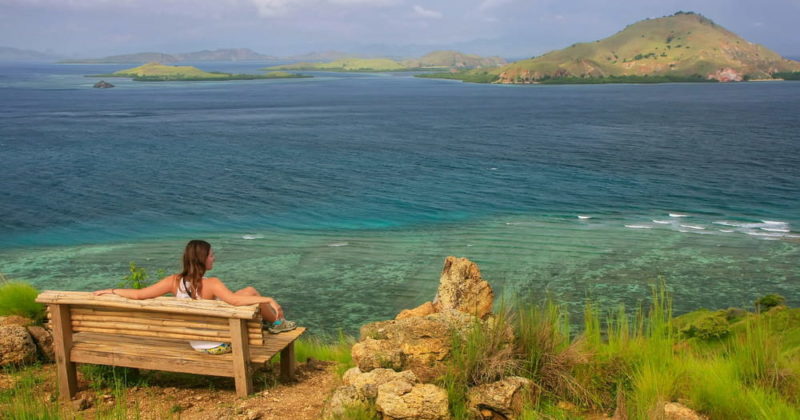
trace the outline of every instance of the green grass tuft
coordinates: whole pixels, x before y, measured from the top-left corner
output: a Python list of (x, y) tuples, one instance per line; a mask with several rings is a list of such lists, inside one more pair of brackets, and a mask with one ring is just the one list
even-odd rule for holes
[(22, 282), (8, 281), (3, 281), (0, 285), (0, 316), (15, 315), (26, 317), (32, 319), (39, 324), (44, 318), (45, 312), (44, 305), (35, 302), (35, 298), (39, 293), (37, 289), (30, 285)]

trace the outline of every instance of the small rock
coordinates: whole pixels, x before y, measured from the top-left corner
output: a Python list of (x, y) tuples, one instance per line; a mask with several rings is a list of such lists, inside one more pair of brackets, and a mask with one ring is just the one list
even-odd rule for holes
[(72, 401), (73, 408), (77, 411), (82, 411), (87, 409), (91, 407), (91, 401), (86, 397), (81, 397), (77, 399)]
[(447, 391), (433, 384), (416, 384), (410, 387), (398, 380), (381, 385), (378, 389), (378, 393), (375, 404), (378, 411), (383, 414), (383, 420), (403, 420), (407, 419), (432, 420), (444, 420), (449, 418), (448, 398)]
[(248, 420), (257, 420), (261, 418), (263, 414), (262, 412), (255, 410), (249, 410), (245, 412), (245, 419)]
[(114, 398), (113, 395), (109, 394), (104, 394), (102, 397), (104, 401), (108, 401), (113, 399)]
[(703, 416), (691, 409), (680, 403), (675, 402), (665, 403), (663, 408), (664, 414), (664, 419), (669, 420), (707, 420), (707, 417)]
[(32, 362), (36, 359), (36, 347), (32, 338), (25, 327), (17, 325), (0, 326), (0, 366), (20, 365)]
[(352, 385), (344, 385), (336, 389), (331, 397), (325, 410), (324, 418), (329, 418), (342, 415), (347, 407), (366, 403), (365, 398), (361, 395), (359, 393), (356, 387)]
[(102, 80), (98, 82), (92, 87), (97, 88), (104, 88), (102, 89), (108, 88), (112, 88), (115, 86), (112, 84)]
[(431, 301), (424, 303), (416, 308), (412, 309), (406, 309), (401, 311), (395, 318), (395, 320), (399, 320), (412, 317), (423, 316), (429, 315), (437, 311), (435, 307)]
[(7, 316), (0, 317), (0, 326), (15, 325), (21, 326), (25, 327), (34, 324), (32, 320), (28, 318), (16, 315), (11, 315)]
[(533, 386), (533, 382), (527, 378), (519, 377), (507, 377), (502, 380), (473, 387), (468, 391), (468, 407), (474, 412), (482, 412), (487, 409), (495, 413), (499, 413), (504, 418), (510, 419), (517, 418), (521, 412), (526, 398)]

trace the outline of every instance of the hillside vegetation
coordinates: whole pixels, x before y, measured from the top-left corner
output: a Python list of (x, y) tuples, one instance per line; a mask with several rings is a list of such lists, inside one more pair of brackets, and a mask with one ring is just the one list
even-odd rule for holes
[(607, 38), (593, 42), (577, 44), (533, 58), (519, 61), (497, 69), (481, 72), (486, 74), (485, 78), (497, 83), (534, 83), (554, 79), (569, 81), (576, 79), (594, 79), (615, 77), (636, 82), (638, 77), (648, 76), (669, 76), (670, 81), (694, 80), (739, 81), (751, 79), (771, 78), (773, 74), (800, 71), (800, 62), (789, 60), (763, 46), (749, 42), (701, 15), (689, 12), (679, 12), (671, 16), (640, 21)]
[(207, 72), (192, 66), (173, 66), (152, 62), (136, 67), (117, 71), (111, 74), (93, 75), (90, 77), (130, 77), (137, 81), (203, 81), (226, 80), (244, 80), (263, 79), (288, 78), (311, 77), (285, 72), (271, 72), (263, 75), (255, 74), (236, 74), (217, 72)]
[(473, 68), (477, 68), (496, 67), (507, 64), (506, 60), (497, 56), (489, 57), (482, 57), (478, 55), (462, 53), (458, 51), (448, 50), (440, 50), (429, 53), (418, 59), (404, 60), (403, 64), (410, 68), (430, 68), (441, 67), (462, 69)]
[(387, 58), (344, 58), (327, 62), (303, 62), (269, 67), (264, 70), (305, 70), (328, 71), (361, 72), (367, 71), (374, 72), (401, 71), (410, 71), (424, 69), (458, 69), (491, 68), (506, 64), (505, 60), (499, 57), (482, 57), (477, 55), (467, 54), (456, 51), (443, 50), (431, 52), (420, 58), (400, 61)]
[(407, 70), (406, 66), (395, 60), (384, 58), (345, 58), (329, 62), (316, 63), (304, 62), (268, 67), (263, 70), (303, 70), (356, 72), (361, 71), (398, 71)]

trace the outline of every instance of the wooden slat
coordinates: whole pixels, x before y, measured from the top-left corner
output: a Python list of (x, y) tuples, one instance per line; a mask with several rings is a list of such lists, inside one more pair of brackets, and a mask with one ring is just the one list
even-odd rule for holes
[(76, 367), (74, 361), (70, 357), (70, 353), (73, 346), (73, 334), (71, 326), (69, 307), (65, 305), (57, 305), (48, 305), (53, 317), (52, 324), (53, 328), (54, 352), (57, 365), (57, 373), (60, 396), (60, 399), (68, 401), (77, 393), (77, 380)]
[(238, 319), (230, 319), (230, 329), (231, 343), (233, 358), (233, 370), (237, 395), (240, 397), (247, 397), (253, 390), (252, 378), (250, 369), (249, 350), (249, 345), (245, 321)]
[(225, 330), (217, 330), (198, 328), (173, 327), (135, 323), (133, 322), (129, 323), (117, 322), (76, 320), (71, 323), (74, 329), (89, 328), (112, 329), (118, 331), (122, 334), (130, 332), (146, 331), (154, 333), (179, 334), (190, 337), (195, 336), (197, 340), (202, 340), (210, 338), (221, 339), (229, 339), (229, 331)]
[(76, 362), (140, 368), (167, 371), (230, 377), (233, 377), (232, 358), (230, 354), (216, 355), (203, 354), (192, 349), (187, 342), (148, 338), (118, 337), (111, 337), (106, 335), (87, 333), (77, 333), (70, 357)]
[(264, 363), (269, 360), (288, 345), (292, 343), (306, 331), (306, 328), (300, 327), (291, 331), (278, 334), (265, 334), (264, 346), (250, 346), (251, 362), (259, 364)]
[[(229, 326), (227, 322), (223, 323), (219, 322), (207, 322), (203, 320), (181, 319), (176, 317), (171, 319), (165, 319), (153, 313), (151, 317), (132, 317), (125, 315), (120, 315), (112, 312), (106, 313), (83, 313), (73, 310), (71, 313), (71, 320), (76, 321), (107, 322), (170, 327), (180, 327), (209, 330), (229, 331)], [(255, 333), (262, 330), (260, 321), (247, 321), (248, 332)], [(214, 321), (223, 320), (214, 318)]]
[(118, 316), (133, 319), (153, 319), (179, 321), (184, 321), (219, 325), (225, 328), (229, 326), (226, 318), (213, 317), (180, 313), (147, 312), (126, 310), (117, 308), (89, 307), (78, 305), (72, 305), (72, 315)]
[[(195, 351), (186, 341), (158, 338), (149, 338), (126, 336), (117, 336), (88, 332), (80, 332), (73, 335), (74, 341), (70, 357), (77, 363), (93, 363), (190, 373), (232, 377), (233, 373), (232, 364), (232, 354), (210, 355)], [(263, 364), (305, 332), (305, 328), (298, 328), (293, 331), (267, 336), (263, 346), (249, 345), (250, 364)], [(163, 362), (153, 361), (154, 358), (163, 359)]]
[(90, 292), (44, 291), (38, 295), (36, 301), (40, 303), (55, 304), (70, 304), (88, 306), (105, 307), (149, 311), (198, 315), (223, 318), (254, 319), (259, 315), (259, 305), (237, 306), (230, 305), (224, 302), (213, 300), (201, 300), (183, 299), (171, 297), (160, 297), (151, 299), (137, 300), (128, 299), (114, 295), (95, 296)]

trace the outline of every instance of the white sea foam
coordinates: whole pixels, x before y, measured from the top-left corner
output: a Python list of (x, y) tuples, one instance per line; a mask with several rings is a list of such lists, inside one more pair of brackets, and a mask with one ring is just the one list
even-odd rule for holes
[(496, 170), (499, 168), (495, 167), (491, 167), (490, 170)]
[(731, 233), (735, 232), (735, 230), (729, 229), (720, 229), (719, 232), (727, 233)]
[(777, 238), (784, 237), (785, 235), (781, 233), (771, 233), (755, 231), (749, 231), (744, 233), (752, 236), (763, 237), (768, 237)]
[(658, 224), (668, 224), (672, 223), (671, 221), (667, 220), (655, 220), (655, 219), (651, 221)]
[(704, 230), (705, 228), (701, 226), (684, 224), (682, 224), (679, 226), (686, 228), (696, 230)]
[(769, 225), (785, 225), (789, 224), (787, 222), (779, 221), (762, 220), (763, 223)]
[(651, 229), (652, 227), (653, 226), (641, 225), (623, 225), (627, 228), (636, 229)]
[(669, 216), (675, 218), (687, 217), (689, 215), (677, 213), (669, 213)]
[(789, 233), (790, 231), (789, 229), (783, 228), (777, 228), (761, 227), (760, 229), (764, 231), (772, 232), (776, 232)]
[(591, 216), (582, 215), (578, 215), (577, 217), (582, 220), (591, 219)]
[(241, 237), (241, 238), (247, 240), (263, 239), (264, 237), (264, 235), (258, 234), (246, 234)]
[(329, 247), (338, 247), (347, 246), (350, 244), (347, 242), (336, 242), (334, 243), (328, 244)]

